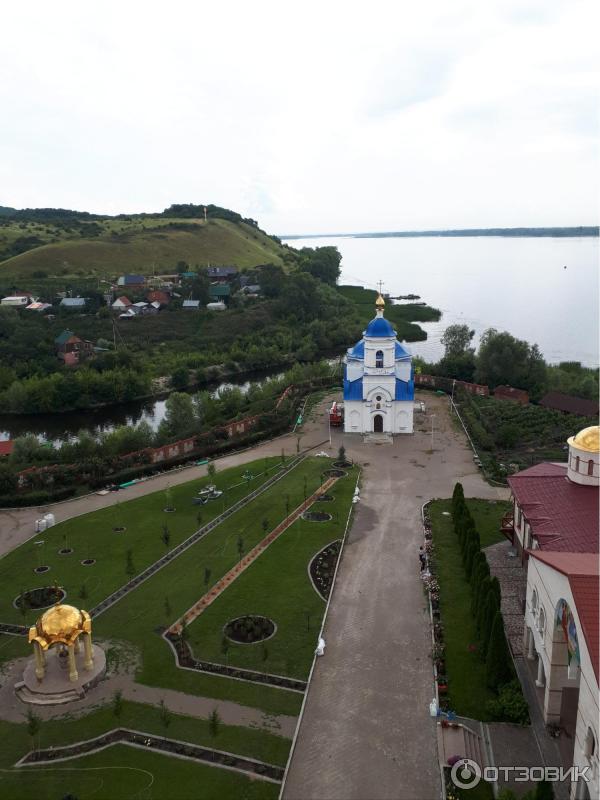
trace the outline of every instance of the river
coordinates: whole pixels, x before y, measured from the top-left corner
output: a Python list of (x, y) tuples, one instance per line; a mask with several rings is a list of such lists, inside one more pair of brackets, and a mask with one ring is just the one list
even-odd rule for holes
[[(428, 335), (427, 341), (408, 344), (411, 353), (436, 362), (443, 354), (441, 337), (447, 325), (466, 322), (475, 332), (474, 344), (486, 328), (494, 327), (539, 346), (548, 363), (575, 360), (589, 366), (598, 366), (598, 299), (599, 283), (597, 238), (473, 237), (363, 238), (345, 236), (288, 240), (294, 248), (336, 245), (342, 254), (342, 272), (340, 283), (375, 287), (378, 280), (384, 281), (384, 291), (393, 296), (414, 294), (443, 312), (439, 323), (420, 323)], [(0, 440), (33, 433), (46, 440), (56, 442), (67, 439), (83, 429), (97, 435), (118, 425), (133, 425), (145, 419), (155, 431), (165, 415), (165, 398), (137, 402), (85, 412), (30, 416), (0, 416)], [(243, 379), (209, 387), (215, 394), (232, 384), (246, 390), (250, 381)], [(278, 376), (283, 372), (279, 369), (261, 376)]]
[(516, 337), (538, 345), (548, 363), (575, 360), (589, 366), (598, 366), (599, 272), (598, 267), (599, 239), (590, 237), (544, 238), (538, 237), (483, 237), (362, 238), (342, 237), (296, 239), (286, 242), (294, 248), (334, 245), (338, 247), (342, 255), (340, 283), (361, 285), (376, 288), (376, 281), (384, 281), (384, 291), (393, 296), (414, 294), (443, 312), (440, 322), (420, 324), (428, 333), (428, 341), (408, 344), (411, 352), (433, 362), (444, 354), (440, 338), (448, 324), (467, 323), (475, 332), (475, 345), (484, 330), (491, 327), (508, 331)]

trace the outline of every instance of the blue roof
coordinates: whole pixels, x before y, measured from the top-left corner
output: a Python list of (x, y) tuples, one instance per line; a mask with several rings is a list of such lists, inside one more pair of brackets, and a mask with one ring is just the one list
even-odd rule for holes
[(364, 335), (368, 337), (394, 337), (396, 334), (390, 322), (383, 317), (375, 317), (368, 325)]
[(353, 381), (349, 381), (344, 376), (344, 390), (343, 394), (344, 400), (363, 400), (363, 382), (362, 378)]
[(395, 385), (395, 400), (406, 401), (410, 401), (414, 400), (414, 380), (412, 378), (407, 382), (397, 379)]
[(354, 347), (348, 350), (348, 357), (352, 358), (363, 359), (364, 357), (364, 341), (360, 340)]
[(395, 347), (395, 358), (396, 360), (404, 358), (410, 358), (411, 355), (400, 343), (396, 342)]

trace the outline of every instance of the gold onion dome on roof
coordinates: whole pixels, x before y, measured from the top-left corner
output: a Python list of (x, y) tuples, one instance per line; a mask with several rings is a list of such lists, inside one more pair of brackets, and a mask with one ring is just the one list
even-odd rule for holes
[(582, 430), (574, 436), (568, 439), (568, 444), (580, 450), (595, 453), (600, 452), (600, 426), (597, 425), (588, 427)]
[(379, 294), (375, 304), (377, 308), (382, 308), (386, 305), (384, 299), (381, 294)]
[(88, 612), (65, 604), (57, 604), (46, 611), (29, 631), (29, 642), (36, 640), (45, 649), (55, 643), (60, 642), (68, 644), (76, 640), (81, 633), (91, 633), (91, 619)]

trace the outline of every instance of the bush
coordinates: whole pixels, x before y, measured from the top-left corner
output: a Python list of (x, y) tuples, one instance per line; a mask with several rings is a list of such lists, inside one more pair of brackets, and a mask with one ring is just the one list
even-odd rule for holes
[(529, 712), (527, 703), (524, 698), (522, 693), (520, 683), (516, 680), (514, 680), (500, 687), (497, 699), (492, 700), (487, 703), (486, 709), (489, 714), (494, 716), (497, 720), (510, 722), (526, 726), (529, 722)]
[(61, 501), (73, 496), (75, 493), (75, 487), (64, 487), (53, 491), (49, 491), (41, 490), (24, 494), (0, 496), (0, 507), (8, 508), (15, 507), (24, 507), (45, 505), (49, 503)]

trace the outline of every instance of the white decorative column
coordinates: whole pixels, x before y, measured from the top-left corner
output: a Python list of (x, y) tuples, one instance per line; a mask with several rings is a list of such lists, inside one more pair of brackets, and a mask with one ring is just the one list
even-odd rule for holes
[(75, 657), (74, 644), (69, 644), (67, 649), (68, 649), (69, 676), (70, 682), (76, 682), (78, 679), (78, 673), (76, 665)]
[(35, 671), (36, 677), (38, 681), (42, 681), (44, 677), (45, 673), (45, 665), (44, 656), (39, 642), (35, 641), (34, 640), (33, 645), (35, 661)]
[(535, 684), (538, 688), (542, 688), (545, 684), (544, 681), (544, 677), (543, 662), (540, 654), (538, 657), (538, 667), (537, 676)]
[(93, 666), (93, 657), (92, 642), (91, 633), (84, 634), (84, 666), (86, 670), (91, 670)]
[(535, 655), (534, 638), (533, 632), (530, 627), (527, 630), (528, 641), (527, 646), (527, 658), (531, 661), (535, 660), (536, 653)]

